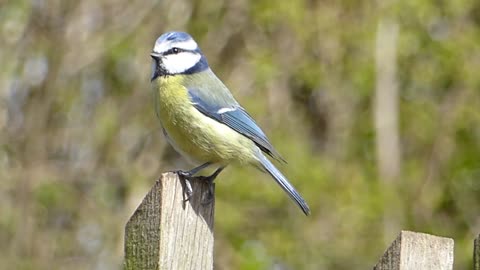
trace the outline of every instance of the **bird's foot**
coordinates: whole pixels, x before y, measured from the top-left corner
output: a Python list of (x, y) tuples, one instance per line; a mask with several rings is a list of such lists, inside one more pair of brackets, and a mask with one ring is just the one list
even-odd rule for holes
[(208, 176), (198, 176), (197, 179), (207, 182), (208, 186), (208, 189), (206, 199), (203, 201), (202, 202), (203, 205), (207, 205), (213, 202), (214, 198), (214, 181), (219, 174), (224, 168), (225, 167), (220, 167), (222, 168), (218, 168), (212, 175)]
[(198, 180), (207, 182), (208, 188), (207, 193), (205, 199), (200, 203), (203, 205), (207, 205), (213, 202), (214, 198), (214, 183), (215, 177), (212, 178), (211, 176), (198, 176), (197, 178)]
[(190, 200), (193, 195), (193, 191), (191, 183), (191, 180), (195, 179), (197, 177), (194, 177), (189, 171), (185, 171), (179, 170), (174, 172), (180, 177), (180, 179), (184, 181), (184, 202), (186, 202)]
[(194, 180), (205, 181), (208, 185), (208, 189), (206, 199), (202, 203), (203, 205), (207, 205), (213, 202), (214, 198), (214, 180), (220, 173), (225, 167), (219, 167), (213, 174), (209, 176), (194, 176), (198, 170), (194, 169), (195, 170), (187, 171), (179, 170), (174, 172), (185, 182), (184, 189), (185, 198), (184, 200), (185, 202), (190, 200), (193, 195), (193, 191), (191, 181)]

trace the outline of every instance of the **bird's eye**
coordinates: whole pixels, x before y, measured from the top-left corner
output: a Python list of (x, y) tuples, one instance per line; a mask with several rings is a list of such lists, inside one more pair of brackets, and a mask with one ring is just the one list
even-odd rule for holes
[(178, 52), (179, 54), (179, 49), (175, 47), (175, 48), (172, 49), (173, 53), (177, 54)]

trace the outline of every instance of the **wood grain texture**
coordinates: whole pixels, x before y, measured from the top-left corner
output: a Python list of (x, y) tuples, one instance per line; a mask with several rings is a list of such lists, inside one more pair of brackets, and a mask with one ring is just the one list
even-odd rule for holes
[(453, 239), (441, 237), (420, 233), (406, 231), (402, 231), (397, 238), (387, 250), (381, 259), (374, 268), (376, 270), (449, 270), (453, 269), (453, 257), (454, 243)]
[(184, 182), (174, 173), (164, 173), (145, 197), (126, 225), (125, 232), (125, 258), (124, 269), (160, 269), (164, 270), (175, 269), (184, 270), (195, 269), (213, 269), (213, 248), (214, 242), (213, 233), (214, 211), (214, 200), (209, 204), (205, 204), (208, 187), (206, 183), (199, 181), (192, 181), (193, 196), (188, 202), (184, 202)]
[(480, 233), (474, 241), (474, 250), (473, 254), (474, 268), (472, 269), (476, 270), (480, 270)]

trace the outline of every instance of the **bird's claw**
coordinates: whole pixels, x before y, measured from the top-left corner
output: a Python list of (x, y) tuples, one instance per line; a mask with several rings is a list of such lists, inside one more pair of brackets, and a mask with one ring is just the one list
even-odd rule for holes
[(197, 179), (207, 182), (208, 188), (206, 196), (202, 201), (201, 204), (203, 205), (207, 205), (211, 204), (214, 200), (214, 178), (212, 177), (199, 176)]
[(214, 198), (214, 180), (218, 175), (225, 167), (221, 167), (216, 170), (212, 175), (208, 176), (192, 176), (196, 173), (191, 171), (185, 171), (179, 170), (175, 172), (179, 177), (185, 181), (184, 191), (185, 195), (185, 202), (190, 200), (193, 195), (193, 191), (192, 186), (190, 180), (198, 180), (202, 181), (207, 182), (208, 186), (207, 194), (206, 199), (202, 201), (202, 205), (207, 205), (213, 202)]
[(193, 191), (190, 180), (191, 179), (185, 178), (185, 192), (186, 198), (183, 200), (186, 202), (190, 200), (192, 198), (193, 194)]
[(195, 178), (187, 171), (182, 171), (180, 170), (175, 172), (184, 182), (184, 202), (186, 202), (190, 200), (192, 198), (193, 194), (193, 189), (191, 184), (191, 180)]
[(186, 179), (190, 179), (194, 176), (188, 171), (179, 170), (175, 171), (176, 174), (182, 178)]

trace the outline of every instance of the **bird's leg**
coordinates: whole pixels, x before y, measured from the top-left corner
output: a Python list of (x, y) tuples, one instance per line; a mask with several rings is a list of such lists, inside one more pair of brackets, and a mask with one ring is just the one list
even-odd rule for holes
[(188, 201), (191, 197), (193, 195), (193, 191), (192, 186), (190, 180), (191, 180), (197, 177), (193, 176), (201, 170), (211, 165), (210, 161), (205, 163), (188, 171), (179, 170), (175, 172), (179, 177), (185, 181), (185, 191), (186, 197), (185, 201)]
[(202, 204), (207, 205), (205, 204), (209, 204), (213, 201), (214, 195), (214, 185), (213, 183), (216, 177), (222, 172), (225, 167), (219, 167), (214, 173), (209, 176), (199, 176), (196, 178), (203, 181), (207, 181), (208, 185), (208, 189), (207, 198)]
[(196, 174), (203, 169), (211, 165), (210, 161), (205, 163), (188, 171), (179, 170), (174, 172), (176, 173), (180, 176), (186, 178), (193, 178), (195, 174)]

